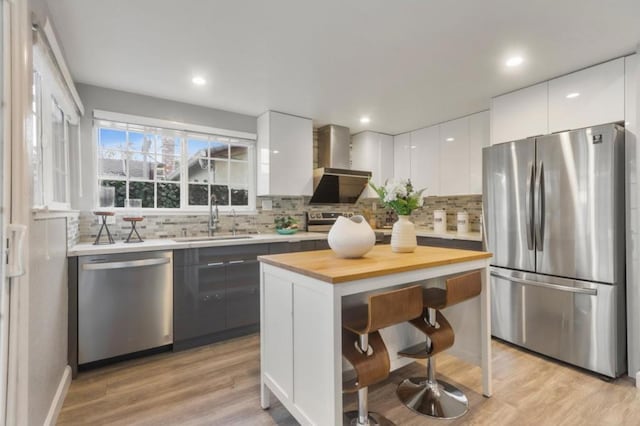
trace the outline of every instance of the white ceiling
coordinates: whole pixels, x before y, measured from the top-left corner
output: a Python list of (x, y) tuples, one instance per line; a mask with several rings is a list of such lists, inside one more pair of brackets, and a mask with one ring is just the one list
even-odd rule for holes
[[(75, 81), (254, 115), (271, 109), (313, 118), (317, 125), (332, 123), (348, 126), (355, 132), (366, 128), (394, 134), (486, 109), (492, 96), (635, 51), (640, 38), (640, 0), (483, 0), (432, 1), (422, 0), (112, 0), (55, 0), (47, 2)], [(518, 69), (507, 70), (503, 62), (511, 54), (523, 54), (526, 62)], [(210, 84), (196, 88), (190, 81), (194, 74), (204, 75)], [(369, 126), (359, 124), (360, 115), (372, 117)]]

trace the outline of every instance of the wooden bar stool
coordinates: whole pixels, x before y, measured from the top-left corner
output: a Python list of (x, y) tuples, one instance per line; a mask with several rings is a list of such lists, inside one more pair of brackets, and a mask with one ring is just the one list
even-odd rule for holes
[(426, 346), (422, 344), (404, 350), (398, 355), (419, 359), (427, 359), (427, 377), (421, 377), (405, 379), (397, 388), (397, 395), (404, 404), (415, 412), (428, 416), (445, 419), (453, 419), (464, 415), (468, 410), (468, 401), (464, 393), (449, 383), (435, 379), (435, 364), (434, 355), (451, 347), (454, 342), (454, 333), (452, 327), (439, 310), (480, 295), (481, 289), (481, 273), (477, 271), (445, 280), (447, 289), (429, 288), (423, 290), (424, 315), (409, 322), (425, 334), (427, 338)]
[(353, 425), (393, 425), (393, 423), (379, 414), (368, 411), (368, 386), (384, 380), (388, 377), (390, 369), (390, 362), (387, 349), (378, 330), (396, 324), (408, 321), (421, 315), (423, 310), (422, 293), (422, 287), (415, 286), (369, 296), (367, 305), (359, 306), (345, 310), (343, 314), (342, 354), (349, 361), (356, 371), (356, 378), (343, 384), (343, 393), (349, 393), (358, 392), (358, 410), (344, 413), (344, 424)]

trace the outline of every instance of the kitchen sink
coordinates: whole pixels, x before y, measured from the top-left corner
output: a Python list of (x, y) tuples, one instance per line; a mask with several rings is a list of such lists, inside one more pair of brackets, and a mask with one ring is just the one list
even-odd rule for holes
[(217, 236), (188, 237), (173, 238), (174, 241), (179, 242), (197, 242), (214, 241), (237, 240), (244, 240), (254, 238), (250, 235), (219, 235)]

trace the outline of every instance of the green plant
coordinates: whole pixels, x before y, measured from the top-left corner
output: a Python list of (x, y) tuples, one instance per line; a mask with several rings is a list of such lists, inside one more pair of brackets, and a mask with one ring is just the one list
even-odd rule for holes
[(384, 186), (377, 186), (370, 181), (369, 184), (378, 195), (384, 205), (392, 209), (399, 215), (410, 215), (413, 210), (423, 206), (424, 200), (422, 194), (426, 188), (416, 191), (411, 183), (409, 179), (405, 180), (399, 180), (385, 181)]
[(296, 219), (290, 216), (286, 217), (276, 217), (274, 220), (275, 225), (276, 229), (296, 229), (298, 228), (297, 221)]

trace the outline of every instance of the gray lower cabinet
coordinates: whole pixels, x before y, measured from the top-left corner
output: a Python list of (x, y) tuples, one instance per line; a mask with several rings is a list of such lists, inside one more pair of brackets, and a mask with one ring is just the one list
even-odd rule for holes
[(419, 246), (429, 246), (449, 248), (454, 248), (467, 250), (482, 251), (483, 249), (483, 243), (480, 241), (476, 241), (453, 239), (447, 239), (431, 237), (417, 237), (417, 241)]
[(257, 331), (259, 322), (259, 264), (256, 257), (269, 253), (269, 244), (257, 244), (253, 245), (181, 250), (174, 252), (174, 345), (174, 350), (180, 350)]
[(306, 251), (325, 248), (326, 241), (291, 241), (276, 243), (179, 250), (174, 251), (174, 350), (181, 350), (258, 331), (260, 314), (259, 303), (260, 267), (256, 257), (262, 255)]

